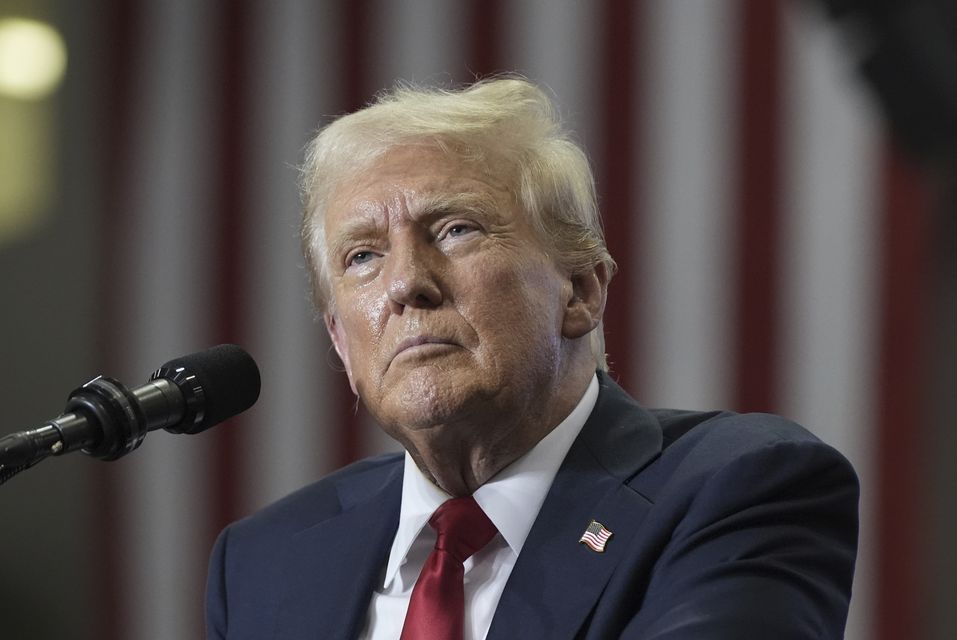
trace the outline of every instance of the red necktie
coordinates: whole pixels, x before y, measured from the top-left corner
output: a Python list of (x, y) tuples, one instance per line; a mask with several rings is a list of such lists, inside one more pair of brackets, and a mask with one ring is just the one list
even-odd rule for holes
[(472, 497), (447, 499), (433, 514), (428, 524), (437, 532), (437, 541), (414, 585), (400, 640), (462, 640), (464, 625), (464, 561), (485, 546), (498, 531)]

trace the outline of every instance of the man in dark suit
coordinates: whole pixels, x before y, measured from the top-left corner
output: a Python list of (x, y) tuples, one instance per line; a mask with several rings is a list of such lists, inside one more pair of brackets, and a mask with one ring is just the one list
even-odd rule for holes
[(233, 639), (390, 638), (836, 638), (843, 636), (857, 539), (857, 481), (846, 460), (800, 427), (776, 416), (643, 410), (607, 375), (600, 321), (614, 264), (604, 245), (588, 161), (561, 130), (542, 91), (520, 79), (499, 79), (454, 92), (401, 89), (321, 130), (309, 148), (303, 172), (303, 241), (317, 303), (354, 391), (382, 427), (404, 446), (405, 453), (358, 462), (225, 529), (212, 555), (207, 602), (208, 637)]

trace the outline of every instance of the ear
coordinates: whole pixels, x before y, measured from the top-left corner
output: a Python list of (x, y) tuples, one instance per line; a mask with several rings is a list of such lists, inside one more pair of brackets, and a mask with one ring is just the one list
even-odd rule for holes
[(563, 337), (571, 339), (583, 337), (592, 331), (598, 325), (601, 320), (607, 297), (607, 288), (611, 276), (608, 266), (603, 263), (597, 263), (589, 270), (570, 277), (572, 292), (566, 306), (562, 330)]
[(342, 328), (341, 324), (337, 322), (334, 314), (328, 312), (323, 315), (326, 328), (336, 352), (344, 366), (353, 393), (358, 396), (356, 386), (353, 378), (346, 337)]

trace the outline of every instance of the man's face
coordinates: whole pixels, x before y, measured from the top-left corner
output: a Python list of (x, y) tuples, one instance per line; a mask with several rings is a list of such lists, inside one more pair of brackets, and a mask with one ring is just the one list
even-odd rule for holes
[(324, 221), (334, 308), (326, 316), (327, 328), (345, 365), (352, 386), (381, 425), (404, 444), (412, 432), (441, 425), (483, 425), (489, 438), (507, 437), (501, 415), (539, 415), (565, 364), (562, 357), (565, 309), (572, 295), (571, 281), (544, 251), (505, 178), (486, 174), (468, 163), (427, 147), (411, 146), (392, 150), (363, 173), (334, 192)]

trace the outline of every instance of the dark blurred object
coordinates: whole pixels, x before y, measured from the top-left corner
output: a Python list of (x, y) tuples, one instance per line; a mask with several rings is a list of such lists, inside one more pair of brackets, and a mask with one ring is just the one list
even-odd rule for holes
[(860, 71), (874, 89), (902, 144), (921, 159), (951, 165), (957, 158), (957, 2), (953, 0), (815, 0), (825, 6), (828, 12), (861, 47)]

